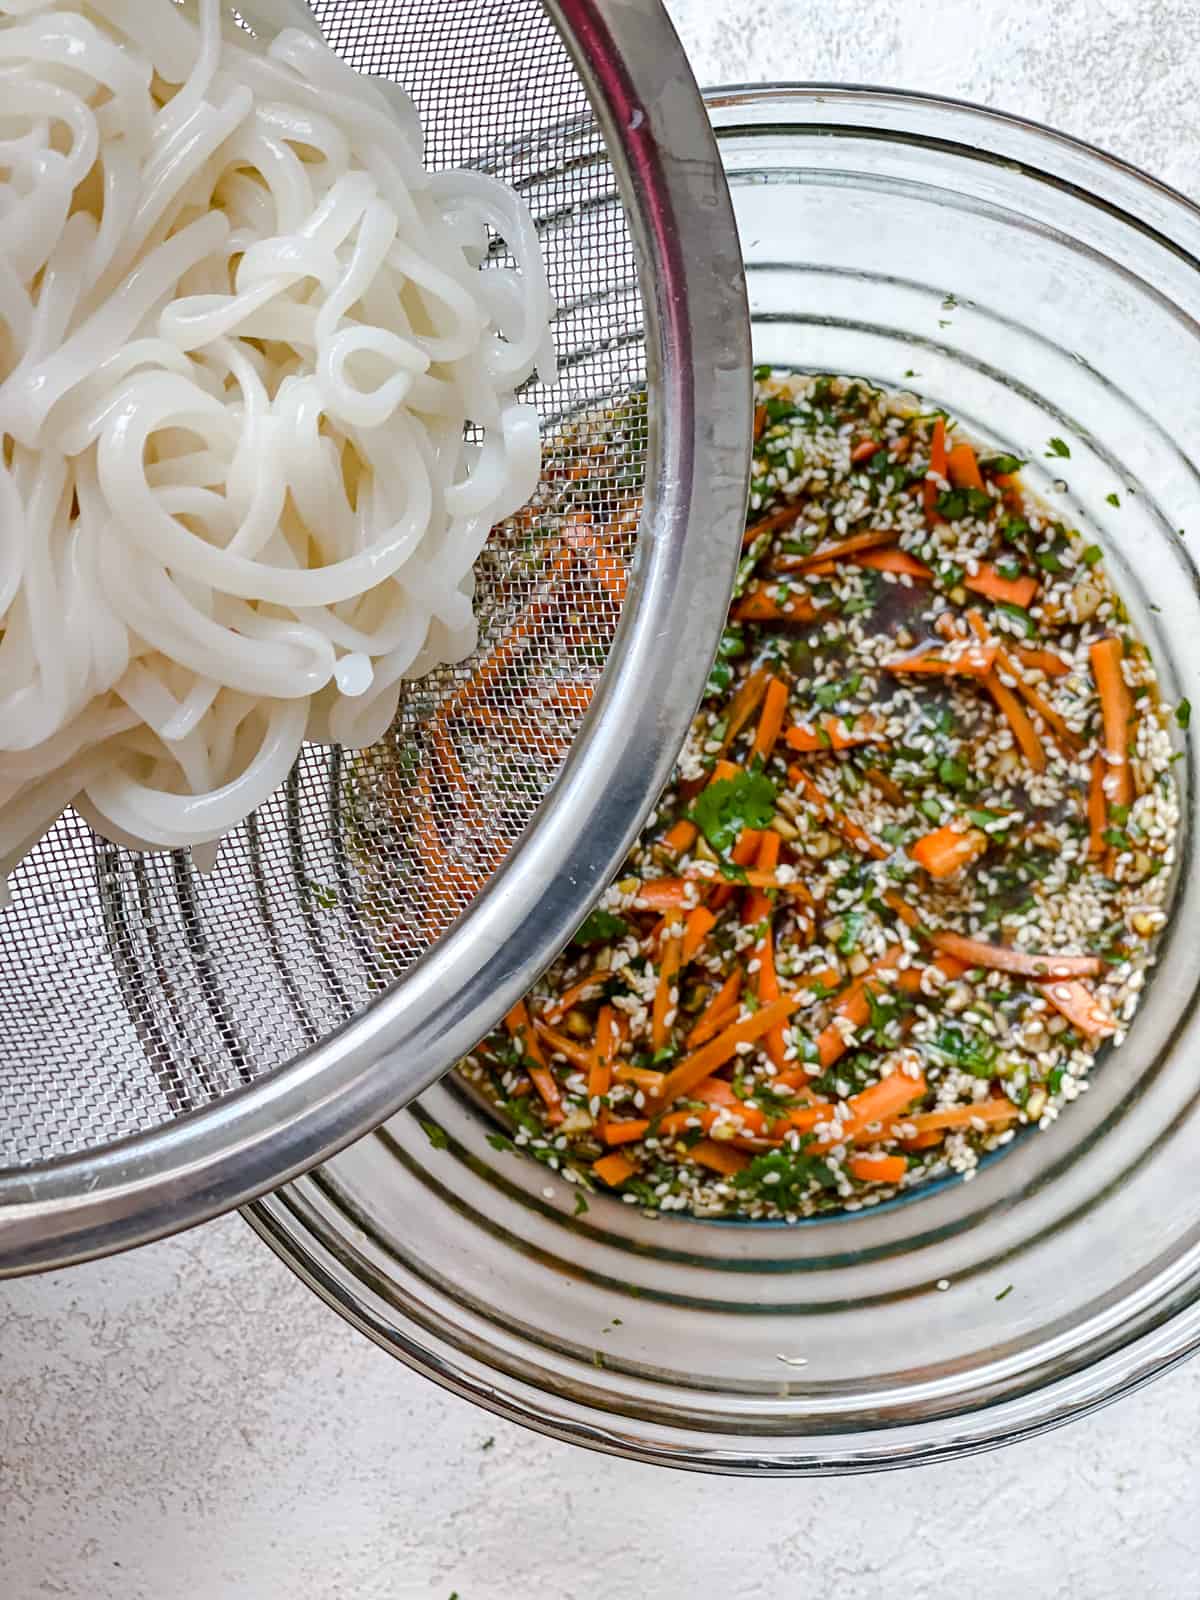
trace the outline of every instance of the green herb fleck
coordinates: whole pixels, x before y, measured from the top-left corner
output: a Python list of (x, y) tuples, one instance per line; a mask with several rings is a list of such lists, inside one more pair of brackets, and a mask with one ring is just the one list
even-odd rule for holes
[(697, 799), (690, 812), (690, 817), (702, 831), (711, 847), (720, 854), (728, 852), (744, 828), (761, 829), (768, 827), (774, 814), (776, 785), (762, 773), (744, 773), (730, 779), (723, 779), (711, 784)]
[(1070, 458), (1071, 454), (1070, 448), (1061, 437), (1053, 436), (1048, 441), (1049, 448), (1046, 453), (1047, 457)]
[(1175, 711), (1175, 721), (1180, 728), (1186, 730), (1190, 725), (1191, 707), (1190, 700), (1183, 698), (1178, 704)]
[(574, 1215), (577, 1217), (586, 1214), (589, 1210), (589, 1206), (585, 1196), (581, 1192), (576, 1192), (574, 1204)]
[(1112, 506), (1120, 508), (1120, 499), (1118, 493), (1114, 491), (1106, 495), (1106, 502)]
[(622, 918), (600, 907), (596, 907), (589, 915), (573, 937), (570, 943), (583, 947), (607, 943), (625, 936), (629, 931), (629, 924)]
[(1004, 1300), (1012, 1293), (1014, 1286), (1010, 1283), (995, 1296), (995, 1300), (999, 1302)]
[(432, 1123), (421, 1121), (420, 1126), (434, 1149), (441, 1150), (448, 1148), (449, 1143), (448, 1136), (442, 1128)]
[(1103, 551), (1099, 546), (1094, 544), (1085, 548), (1082, 553), (1082, 559), (1085, 564), (1090, 567), (1094, 566), (1100, 562), (1103, 558)]

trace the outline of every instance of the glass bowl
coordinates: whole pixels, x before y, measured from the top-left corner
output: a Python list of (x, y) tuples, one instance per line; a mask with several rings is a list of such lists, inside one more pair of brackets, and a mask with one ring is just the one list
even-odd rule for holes
[[(252, 1212), (253, 1224), (328, 1301), (397, 1356), (459, 1393), (557, 1436), (650, 1461), (734, 1473), (825, 1473), (913, 1463), (980, 1449), (1063, 1422), (1146, 1380), (1200, 1346), (1200, 1118), (1197, 998), (1200, 883), (1188, 825), (1181, 844), (1171, 922), (1128, 1042), (1098, 1065), (1087, 1092), (1047, 1131), (1025, 1136), (974, 1176), (897, 1204), (791, 1227), (648, 1217), (609, 1194), (586, 1197), (556, 1173), (489, 1144), (494, 1128), (455, 1082), (445, 1081), (410, 1112)], [(957, 103), (877, 90), (782, 86), (718, 92), (708, 97), (741, 228), (758, 361), (859, 375), (915, 390), (961, 417), (973, 431), (1031, 459), (1033, 485), (1098, 530), (1171, 700), (1200, 688), (1200, 596), (1192, 551), (1200, 541), (1200, 475), (1186, 448), (1200, 436), (1200, 212), (1177, 194), (1096, 150), (1022, 121)], [(1194, 749), (1178, 765), (1189, 825), (1195, 807)], [(1046, 456), (1050, 436), (1068, 441), (1070, 459)]]

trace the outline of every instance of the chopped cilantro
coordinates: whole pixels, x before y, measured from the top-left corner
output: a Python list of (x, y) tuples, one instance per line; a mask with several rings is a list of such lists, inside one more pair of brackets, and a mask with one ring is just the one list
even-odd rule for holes
[(1120, 507), (1120, 502), (1119, 495), (1115, 491), (1110, 493), (1105, 497), (1107, 503), (1114, 507)]
[(1011, 1283), (995, 1295), (995, 1300), (998, 1302), (1005, 1300), (1012, 1292), (1014, 1287)]
[(981, 467), (998, 476), (1008, 476), (1017, 472), (1026, 464), (1025, 460), (1012, 454), (1005, 453), (989, 458), (981, 463)]
[(940, 781), (950, 788), (962, 788), (968, 781), (970, 774), (966, 763), (957, 758), (947, 756), (942, 758), (938, 766), (938, 776)]
[(442, 1128), (430, 1122), (420, 1121), (420, 1126), (434, 1149), (441, 1150), (448, 1148), (449, 1141), (446, 1133)]
[(774, 815), (774, 797), (777, 787), (762, 773), (740, 773), (734, 778), (720, 778), (699, 796), (691, 809), (690, 818), (719, 855), (731, 849), (745, 827), (767, 827)]
[(586, 1214), (589, 1210), (589, 1206), (586, 1198), (583, 1193), (577, 1191), (575, 1195), (573, 1214), (577, 1217)]
[(1191, 709), (1190, 699), (1184, 698), (1179, 701), (1175, 711), (1175, 720), (1180, 729), (1187, 729), (1190, 723)]
[(1069, 447), (1061, 437), (1053, 436), (1048, 441), (1049, 448), (1046, 453), (1048, 457), (1070, 458), (1071, 452)]
[(1081, 558), (1086, 565), (1091, 567), (1099, 563), (1103, 558), (1103, 551), (1099, 546), (1094, 544), (1087, 547), (1083, 550)]

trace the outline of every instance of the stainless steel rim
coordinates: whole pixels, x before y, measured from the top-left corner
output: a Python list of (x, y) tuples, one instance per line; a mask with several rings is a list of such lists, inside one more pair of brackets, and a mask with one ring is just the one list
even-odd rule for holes
[[(134, 1246), (213, 1217), (285, 1182), (365, 1134), (423, 1090), (495, 1022), (568, 938), (580, 913), (601, 890), (666, 778), (692, 716), (723, 623), (745, 506), (750, 426), (750, 335), (740, 252), (716, 142), (674, 30), (657, 0), (544, 0), (570, 48), (604, 133), (643, 272), (646, 343), (665, 487), (644, 509), (639, 556), (612, 662), (556, 786), (512, 858), (495, 876), (473, 911), (471, 935), (456, 927), (406, 977), (402, 993), (385, 993), (358, 1017), (263, 1081), (154, 1131), (90, 1155), (0, 1175), (0, 1276), (43, 1270)], [(612, 776), (604, 789), (592, 788), (585, 774), (600, 770)]]
[(685, 1422), (638, 1418), (635, 1433), (625, 1432), (625, 1417), (607, 1417), (584, 1397), (577, 1401), (495, 1371), (488, 1364), (439, 1336), (415, 1316), (409, 1329), (398, 1325), (397, 1306), (404, 1304), (403, 1290), (390, 1283), (378, 1286), (349, 1274), (336, 1237), (323, 1226), (320, 1197), (308, 1191), (311, 1177), (301, 1186), (272, 1195), (245, 1210), (246, 1221), (296, 1275), (357, 1330), (440, 1387), (509, 1420), (562, 1441), (649, 1464), (718, 1475), (743, 1476), (843, 1476), (947, 1461), (1020, 1441), (1053, 1430), (1101, 1408), (1182, 1363), (1200, 1349), (1200, 1304), (1184, 1305), (1176, 1316), (1077, 1372), (1015, 1398), (965, 1412), (950, 1426), (918, 1423), (836, 1434), (754, 1437), (752, 1421), (735, 1436)]

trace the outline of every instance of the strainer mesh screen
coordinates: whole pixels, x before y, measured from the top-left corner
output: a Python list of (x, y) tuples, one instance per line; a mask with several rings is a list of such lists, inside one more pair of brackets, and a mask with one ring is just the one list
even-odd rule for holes
[(354, 1014), (459, 918), (517, 840), (554, 780), (607, 658), (621, 611), (646, 466), (644, 344), (633, 250), (604, 149), (570, 59), (537, 0), (315, 0), (313, 8), (331, 44), (358, 70), (401, 80), (415, 96), (426, 127), (429, 165), (482, 164), (524, 192), (540, 225), (558, 312), (555, 333), (562, 369), (555, 387), (531, 391), (544, 419), (545, 473), (534, 507), (494, 532), (477, 571), (481, 645), (472, 661), (410, 686), (391, 736), (369, 754), (307, 748), (285, 789), (224, 844), (216, 870), (200, 876), (185, 854), (141, 857), (99, 843), (73, 815), (65, 818), (12, 878), (14, 905), (0, 913), (0, 1166), (25, 1167), (148, 1129), (267, 1074)]

